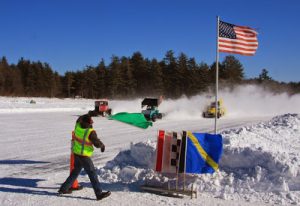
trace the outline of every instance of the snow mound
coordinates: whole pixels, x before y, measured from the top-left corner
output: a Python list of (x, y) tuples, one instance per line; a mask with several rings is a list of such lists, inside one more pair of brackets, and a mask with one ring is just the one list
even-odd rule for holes
[[(204, 193), (210, 196), (231, 200), (239, 200), (256, 201), (258, 199), (266, 203), (277, 204), (300, 204), (300, 156), (299, 152), (300, 144), (300, 116), (297, 114), (284, 114), (286, 115), (277, 116), (268, 122), (263, 122), (255, 125), (221, 131), (224, 141), (224, 152), (220, 164), (220, 171), (213, 174), (187, 175), (186, 180), (187, 187), (196, 186), (198, 192)], [(129, 150), (122, 151), (111, 161), (106, 164), (105, 167), (99, 169), (99, 174), (101, 181), (113, 183), (118, 182), (124, 184), (163, 184), (169, 181), (174, 182), (174, 176), (156, 173), (154, 169), (156, 150), (156, 142), (147, 142), (141, 142), (131, 145)], [(182, 185), (182, 175), (179, 184)]]
[(261, 123), (253, 126), (243, 127), (238, 129), (234, 129), (222, 132), (222, 135), (224, 139), (224, 152), (221, 163), (221, 166), (229, 170), (244, 169), (254, 169), (255, 165), (268, 170), (268, 178), (277, 177), (283, 177), (290, 181), (294, 181), (300, 177), (300, 157), (299, 152), (300, 138), (300, 116), (296, 114), (286, 114), (284, 115), (275, 117), (270, 121), (266, 123)]
[(121, 151), (113, 160), (108, 162), (105, 167), (99, 170), (101, 179), (107, 182), (117, 182), (130, 183), (137, 182), (143, 180), (148, 176), (153, 176), (155, 172), (151, 169), (154, 167), (155, 151), (156, 144), (149, 141), (144, 143), (140, 142), (135, 144), (131, 144), (130, 148), (129, 150)]

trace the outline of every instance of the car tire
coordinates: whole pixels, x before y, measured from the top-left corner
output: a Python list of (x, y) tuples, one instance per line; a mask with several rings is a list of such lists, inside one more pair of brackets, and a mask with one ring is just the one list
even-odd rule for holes
[(162, 114), (160, 112), (157, 116), (158, 119), (162, 119)]
[(154, 123), (156, 121), (157, 117), (157, 115), (153, 115), (152, 120)]

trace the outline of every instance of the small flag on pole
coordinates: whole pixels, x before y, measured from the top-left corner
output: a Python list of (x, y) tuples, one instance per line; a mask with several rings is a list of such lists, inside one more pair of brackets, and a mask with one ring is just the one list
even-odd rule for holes
[(219, 21), (219, 37), (218, 44), (219, 52), (223, 52), (230, 53), (239, 54), (247, 56), (251, 56), (254, 55), (258, 47), (257, 32), (253, 29), (249, 27), (243, 26), (239, 26), (221, 21)]
[(185, 173), (213, 173), (218, 170), (219, 166), (219, 161), (221, 157), (223, 150), (222, 136), (219, 134), (197, 133), (194, 133), (187, 131), (186, 134), (186, 151), (185, 164), (184, 169), (185, 167)]

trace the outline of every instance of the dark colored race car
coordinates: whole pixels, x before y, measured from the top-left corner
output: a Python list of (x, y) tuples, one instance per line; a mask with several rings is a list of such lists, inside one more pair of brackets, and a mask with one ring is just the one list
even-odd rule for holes
[(141, 106), (141, 107), (146, 109), (142, 110), (142, 113), (148, 121), (152, 121), (154, 122), (158, 119), (162, 119), (163, 114), (159, 112), (158, 107), (161, 102), (161, 99), (155, 98), (146, 98), (142, 101)]
[(108, 100), (106, 99), (103, 99), (95, 101), (95, 109), (93, 110), (91, 110), (87, 113), (91, 116), (97, 116), (99, 115), (104, 117), (105, 116), (110, 115), (112, 114), (112, 110), (113, 109), (109, 108), (108, 104)]

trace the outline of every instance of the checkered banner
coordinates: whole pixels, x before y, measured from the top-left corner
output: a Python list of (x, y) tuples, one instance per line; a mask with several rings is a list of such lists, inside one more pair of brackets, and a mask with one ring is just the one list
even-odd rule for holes
[(223, 150), (222, 147), (222, 136), (213, 134), (201, 133), (193, 133), (188, 131), (184, 131), (180, 134), (173, 132), (167, 132), (163, 130), (159, 130), (158, 134), (155, 169), (157, 172), (168, 173), (212, 173), (218, 170), (219, 164), (218, 164)]

